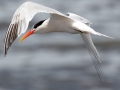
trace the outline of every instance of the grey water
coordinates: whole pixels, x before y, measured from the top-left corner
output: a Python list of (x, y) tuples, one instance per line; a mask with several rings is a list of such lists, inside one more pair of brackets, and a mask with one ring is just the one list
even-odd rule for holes
[[(57, 33), (53, 33), (37, 35), (33, 35), (31, 36), (21, 43), (19, 43), (20, 37), (16, 39), (10, 48), (6, 57), (4, 57), (4, 47), (3, 49), (4, 41), (4, 37), (10, 22), (15, 11), (22, 3), (26, 2), (26, 0), (0, 0), (0, 29), (1, 27), (0, 34), (0, 90), (119, 90), (120, 88), (120, 37), (119, 33), (120, 25), (120, 0), (62, 0), (31, 0), (31, 1), (42, 4), (49, 7), (56, 9), (61, 12), (65, 14), (69, 12), (77, 14), (91, 21), (92, 25), (91, 26), (94, 30), (112, 37), (115, 39), (111, 39), (103, 37), (92, 35), (93, 41), (95, 45), (98, 50), (101, 60), (103, 75), (104, 82), (104, 86), (101, 86), (101, 84), (94, 66), (87, 50), (84, 43), (81, 38), (80, 34)], [(47, 14), (37, 14), (30, 23), (28, 30), (37, 22), (44, 19), (48, 18), (50, 16)]]

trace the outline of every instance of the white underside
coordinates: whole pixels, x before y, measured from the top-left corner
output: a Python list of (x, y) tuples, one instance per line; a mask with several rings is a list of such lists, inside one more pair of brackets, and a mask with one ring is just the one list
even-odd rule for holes
[(76, 20), (72, 21), (74, 20), (65, 17), (54, 14), (52, 14), (50, 18), (46, 20), (45, 19), (45, 23), (44, 21), (43, 24), (38, 27), (36, 31), (36, 33), (40, 33), (38, 34), (43, 33), (58, 32), (67, 32), (72, 34), (76, 34), (81, 32), (86, 33), (92, 34), (96, 35), (103, 36), (111, 38), (111, 37), (108, 36), (95, 31), (89, 26), (84, 23), (80, 21)]
[(92, 33), (92, 29), (88, 26), (81, 22), (71, 20), (71, 19), (64, 17), (56, 15), (52, 15), (50, 18), (45, 21), (42, 25), (37, 28), (36, 33), (42, 33), (57, 32), (66, 32), (70, 33), (75, 34), (82, 32), (85, 32)]

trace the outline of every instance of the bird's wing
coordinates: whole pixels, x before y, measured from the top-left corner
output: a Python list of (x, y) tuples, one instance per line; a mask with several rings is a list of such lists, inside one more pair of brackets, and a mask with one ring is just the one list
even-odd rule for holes
[(80, 33), (85, 43), (86, 47), (87, 47), (92, 60), (97, 72), (99, 77), (102, 83), (102, 77), (101, 64), (100, 60), (99, 55), (96, 48), (93, 43), (91, 37), (89, 33)]
[(69, 17), (74, 20), (79, 21), (80, 21), (85, 24), (89, 26), (92, 24), (90, 21), (84, 18), (83, 17), (73, 13), (67, 13), (68, 17)]
[(6, 33), (5, 39), (4, 50), (4, 55), (6, 55), (9, 48), (15, 39), (18, 37), (27, 30), (29, 23), (29, 21), (31, 21), (35, 14), (40, 13), (40, 12), (43, 13), (48, 13), (52, 15), (54, 14), (55, 15), (66, 17), (67, 17), (67, 16), (59, 12), (58, 11), (47, 7), (36, 3), (30, 2), (26, 2), (22, 4), (15, 12), (12, 19), (7, 32)]

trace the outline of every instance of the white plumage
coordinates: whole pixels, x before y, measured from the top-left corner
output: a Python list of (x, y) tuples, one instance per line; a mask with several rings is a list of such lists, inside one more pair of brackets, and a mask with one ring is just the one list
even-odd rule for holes
[(48, 13), (50, 14), (50, 18), (49, 18), (34, 25), (35, 34), (36, 33), (40, 33), (57, 32), (66, 32), (74, 34), (78, 34), (77, 33), (81, 35), (87, 47), (94, 64), (98, 74), (102, 82), (101, 74), (100, 63), (100, 61), (99, 56), (97, 51), (94, 45), (90, 36), (90, 34), (94, 34), (96, 35), (103, 36), (111, 38), (112, 37), (107, 36), (93, 30), (90, 26), (91, 22), (86, 19), (78, 15), (71, 13), (67, 13), (69, 14), (65, 15), (54, 9), (49, 8), (45, 6), (36, 3), (30, 2), (25, 2), (17, 9), (13, 16), (12, 20), (10, 24), (7, 32), (5, 38), (4, 50), (5, 54), (6, 55), (9, 48), (15, 39), (18, 37), (27, 30), (30, 21), (31, 21), (35, 14), (40, 13)]

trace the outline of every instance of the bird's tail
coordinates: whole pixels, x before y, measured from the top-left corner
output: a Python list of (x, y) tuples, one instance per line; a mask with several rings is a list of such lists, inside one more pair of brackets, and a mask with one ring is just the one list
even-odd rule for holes
[(109, 38), (113, 39), (115, 38), (102, 34), (98, 32), (94, 32), (95, 35), (103, 36)]

